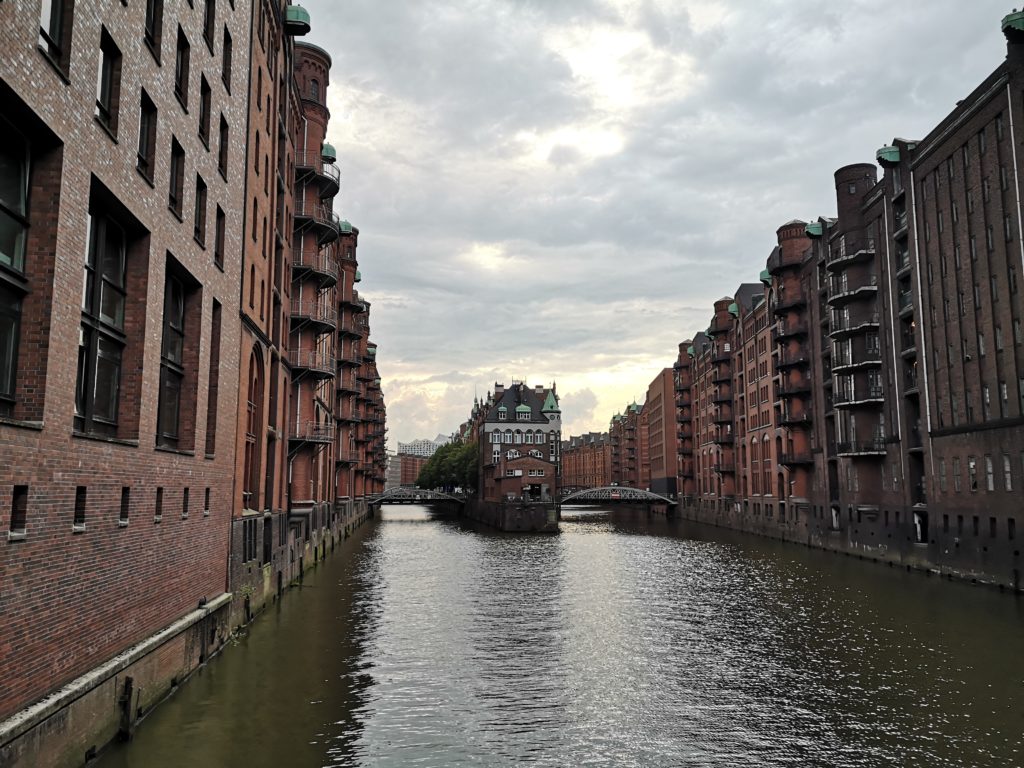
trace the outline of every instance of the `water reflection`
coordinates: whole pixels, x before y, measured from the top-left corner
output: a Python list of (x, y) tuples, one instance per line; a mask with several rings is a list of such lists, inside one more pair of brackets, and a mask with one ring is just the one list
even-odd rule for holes
[(618, 510), (565, 510), (561, 536), (494, 535), (433, 516), (424, 507), (395, 506), (306, 582), (308, 586), (254, 626), (252, 632), (155, 713), (140, 729), (135, 744), (104, 756), (103, 765), (515, 765), (871, 766), (886, 765), (966, 766), (1022, 764), (1020, 734), (1024, 732), (1024, 611), (1014, 597), (813, 550)]

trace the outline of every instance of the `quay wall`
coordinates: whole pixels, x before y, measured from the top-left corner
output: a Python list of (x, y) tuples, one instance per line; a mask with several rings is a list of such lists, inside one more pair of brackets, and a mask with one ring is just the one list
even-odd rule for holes
[(303, 574), (329, 555), (343, 541), (374, 516), (374, 507), (362, 499), (339, 502), (327, 525), (300, 539), (295, 528), (290, 531), (284, 555), (265, 565), (242, 564), (231, 571), (233, 591), (223, 593), (121, 653), (85, 673), (52, 694), (0, 721), (0, 764), (6, 768), (34, 768), (38, 766), (69, 768), (86, 764), (114, 739), (130, 739), (138, 723), (192, 674), (222, 650), (233, 632), (287, 592), (277, 590), (270, 574), (277, 564), (288, 576), (283, 585), (300, 584)]
[(682, 501), (669, 516), (817, 548), (946, 577), (1018, 592), (1023, 591), (1020, 549), (1013, 548), (1014, 541), (1001, 543), (997, 539), (981, 543), (945, 530), (943, 526), (933, 526), (926, 530), (925, 542), (918, 542), (914, 522), (910, 519), (851, 509), (833, 519), (826, 509), (802, 506), (802, 514), (795, 506), (785, 518), (749, 514), (737, 505), (720, 502)]
[(522, 532), (553, 533), (559, 531), (557, 507), (550, 503), (494, 502), (468, 498), (463, 510), (463, 515), (467, 518), (504, 532)]

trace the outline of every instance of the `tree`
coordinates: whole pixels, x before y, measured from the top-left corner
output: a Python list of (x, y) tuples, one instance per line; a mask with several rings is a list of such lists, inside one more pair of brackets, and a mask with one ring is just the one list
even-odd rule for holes
[(429, 489), (443, 489), (450, 492), (456, 487), (460, 487), (470, 492), (476, 492), (479, 463), (478, 449), (476, 443), (449, 443), (439, 448), (428, 460), (421, 470), (416, 482), (419, 487)]

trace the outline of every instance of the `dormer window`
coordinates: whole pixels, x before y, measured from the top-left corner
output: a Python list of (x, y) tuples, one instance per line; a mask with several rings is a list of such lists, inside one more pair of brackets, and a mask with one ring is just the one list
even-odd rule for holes
[(516, 459), (520, 458), (521, 454), (518, 450), (511, 450), (506, 453), (506, 458), (511, 460), (512, 459)]
[(529, 406), (521, 405), (516, 407), (516, 417), (518, 421), (532, 421), (532, 411)]
[(503, 421), (507, 420), (507, 408), (504, 406), (500, 406), (497, 411), (498, 420)]

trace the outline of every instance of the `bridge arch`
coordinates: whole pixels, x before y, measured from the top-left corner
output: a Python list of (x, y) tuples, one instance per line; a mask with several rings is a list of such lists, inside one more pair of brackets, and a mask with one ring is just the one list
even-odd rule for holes
[(602, 487), (586, 489), (569, 494), (561, 499), (562, 504), (574, 502), (581, 503), (608, 503), (612, 502), (663, 503), (673, 506), (677, 505), (677, 501), (652, 492), (635, 488), (622, 486), (606, 486)]
[(372, 499), (372, 503), (378, 504), (393, 503), (417, 503), (440, 502), (452, 502), (464, 505), (465, 500), (453, 495), (438, 491), (404, 487), (397, 487), (386, 490)]

